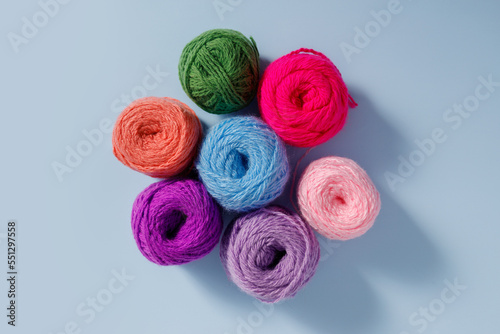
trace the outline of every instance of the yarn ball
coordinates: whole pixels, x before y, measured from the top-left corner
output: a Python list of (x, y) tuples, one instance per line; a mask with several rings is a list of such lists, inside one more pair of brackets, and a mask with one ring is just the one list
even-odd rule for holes
[(312, 277), (316, 270), (320, 256), (320, 250), (318, 241), (311, 228), (297, 214), (292, 214), (284, 208), (275, 206), (260, 209), (242, 216), (232, 222), (225, 231), (221, 240), (220, 256), (228, 278), (236, 284), (240, 289), (266, 303), (274, 303), (286, 298), (293, 297)]
[(299, 181), (297, 193), (299, 209), (304, 219), (319, 233), (331, 239), (342, 240), (351, 239), (362, 235), (371, 228), (381, 208), (381, 203), (379, 193), (371, 180), (364, 170), (351, 159), (340, 157), (330, 156), (313, 161), (304, 171)]
[(345, 124), (349, 107), (353, 107), (357, 105), (349, 94), (340, 73), (333, 63), (323, 54), (314, 50), (302, 48), (285, 55), (271, 63), (264, 72), (259, 88), (258, 97), (258, 102), (262, 117), (288, 145), (300, 147), (311, 147), (324, 143), (340, 131)]
[(177, 265), (187, 263), (200, 258), (211, 252), (218, 242), (222, 231), (222, 220), (219, 208), (216, 203), (210, 196), (201, 182), (193, 180), (167, 179), (150, 185), (138, 195), (134, 203), (131, 218), (133, 234), (138, 247), (141, 252), (149, 261), (161, 265)]
[(208, 112), (218, 114), (230, 113), (241, 109), (249, 104), (255, 96), (258, 88), (259, 76), (259, 55), (256, 44), (251, 36), (249, 40), (240, 32), (228, 29), (213, 29), (205, 32), (195, 38), (184, 47), (178, 67), (180, 82), (185, 92), (199, 107)]
[(191, 166), (197, 154), (202, 135), (202, 125), (193, 110), (183, 103), (175, 99), (166, 97), (145, 97), (133, 101), (119, 116), (114, 127), (112, 138), (114, 156), (125, 165), (137, 171), (153, 177), (166, 178), (179, 174)]
[(272, 129), (258, 118), (252, 117), (234, 117), (226, 119), (213, 127), (208, 133), (202, 145), (196, 166), (200, 177), (210, 194), (226, 209), (237, 211), (247, 211), (265, 206), (281, 194), (289, 177), (289, 166), (285, 148), (283, 143)]

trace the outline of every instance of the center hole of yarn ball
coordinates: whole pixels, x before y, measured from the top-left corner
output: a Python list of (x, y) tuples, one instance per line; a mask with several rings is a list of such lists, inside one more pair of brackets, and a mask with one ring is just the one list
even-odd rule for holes
[(294, 90), (291, 96), (291, 101), (297, 108), (301, 109), (303, 106), (305, 102), (305, 98), (308, 93), (308, 91), (301, 88), (298, 88)]
[(148, 150), (150, 145), (154, 145), (155, 139), (155, 135), (160, 132), (160, 127), (156, 124), (143, 124), (139, 127), (138, 132), (138, 137), (140, 140), (144, 150)]
[(270, 246), (263, 249), (260, 253), (256, 260), (256, 265), (263, 270), (273, 270), (280, 262), (285, 256), (287, 254), (285, 249), (280, 246)]
[(338, 195), (334, 196), (333, 200), (333, 204), (338, 205), (344, 205), (346, 204), (345, 200), (342, 196)]
[(345, 191), (341, 188), (337, 187), (333, 184), (328, 187), (326, 194), (325, 193), (327, 202), (331, 204), (333, 208), (334, 207), (338, 207), (343, 206), (347, 204), (346, 200)]
[(156, 135), (159, 131), (160, 133), (160, 128), (158, 124), (144, 124), (142, 125), (141, 125), (138, 131), (139, 136), (142, 137), (147, 137)]
[(175, 239), (183, 225), (186, 223), (187, 217), (184, 213), (178, 210), (173, 210), (165, 219), (165, 223), (163, 227), (163, 231), (159, 231), (164, 239), (171, 240)]
[(247, 173), (249, 166), (249, 160), (248, 156), (244, 153), (233, 148), (229, 153), (226, 160), (226, 167), (230, 177), (236, 179), (243, 177)]

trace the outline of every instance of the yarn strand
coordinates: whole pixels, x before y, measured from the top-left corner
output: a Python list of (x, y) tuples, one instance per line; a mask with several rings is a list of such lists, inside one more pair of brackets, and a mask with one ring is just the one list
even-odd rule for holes
[(294, 196), (296, 182), (297, 172), (300, 165), (302, 161), (310, 152), (313, 148), (308, 148), (302, 155), (298, 160), (295, 165), (292, 177), (292, 181), (289, 198), (292, 205), (296, 212), (301, 212), (298, 208), (295, 203)]

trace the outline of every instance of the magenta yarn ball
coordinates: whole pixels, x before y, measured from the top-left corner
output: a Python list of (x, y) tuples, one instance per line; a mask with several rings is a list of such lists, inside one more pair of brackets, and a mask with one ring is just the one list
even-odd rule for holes
[(343, 127), (346, 121), (349, 107), (353, 107), (357, 105), (350, 95), (339, 71), (332, 61), (323, 54), (315, 50), (302, 48), (281, 57), (273, 62), (266, 68), (260, 83), (258, 93), (258, 104), (263, 119), (287, 144), (299, 147), (313, 147), (325, 142), (337, 134)]

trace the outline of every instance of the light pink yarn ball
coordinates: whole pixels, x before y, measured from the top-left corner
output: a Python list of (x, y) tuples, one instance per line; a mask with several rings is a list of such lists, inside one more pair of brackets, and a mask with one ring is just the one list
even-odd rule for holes
[(331, 239), (346, 240), (358, 237), (362, 235), (371, 228), (380, 210), (381, 204), (379, 193), (371, 180), (364, 170), (351, 159), (340, 157), (330, 156), (313, 161), (306, 169), (300, 179), (297, 192), (299, 209), (305, 220), (319, 233)]

